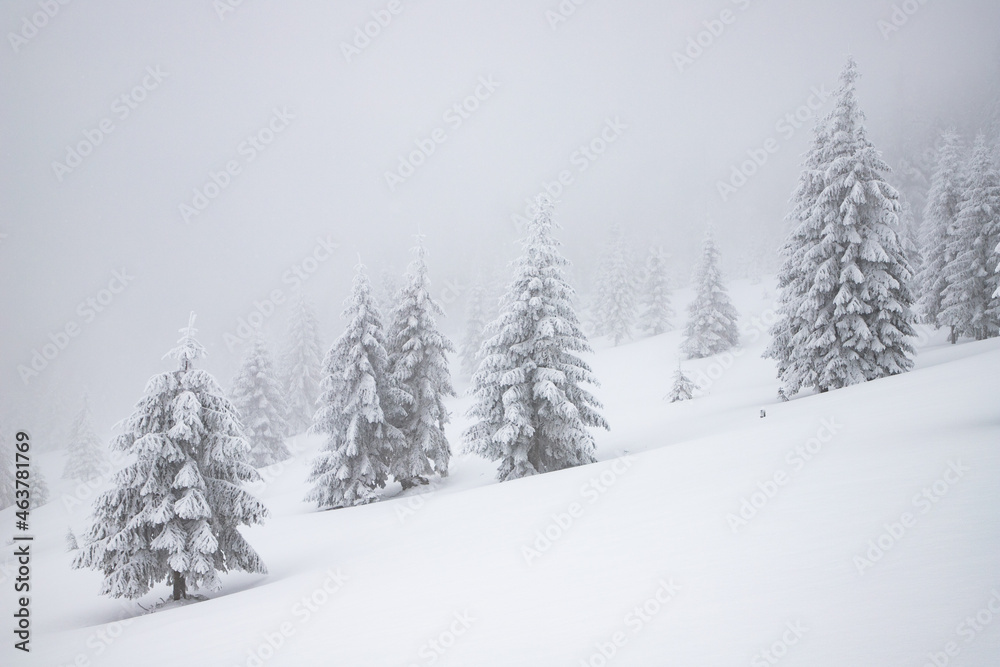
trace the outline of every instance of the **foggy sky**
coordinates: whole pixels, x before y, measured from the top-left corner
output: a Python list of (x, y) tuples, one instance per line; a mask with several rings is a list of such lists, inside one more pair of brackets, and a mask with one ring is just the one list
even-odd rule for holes
[[(273, 291), (290, 297), (297, 268), (325, 242), (340, 246), (304, 282), (305, 293), (319, 306), (326, 346), (341, 332), (340, 314), (359, 255), (377, 283), (381, 271), (403, 272), (417, 231), (425, 236), (435, 294), (453, 314), (445, 328), (460, 333), (464, 289), (478, 270), (505, 277), (504, 266), (517, 252), (514, 213), (563, 171), (571, 177), (556, 209), (566, 253), (574, 262), (573, 279), (584, 293), (610, 225), (620, 224), (638, 249), (662, 243), (674, 257), (674, 276), (685, 281), (708, 217), (717, 225), (727, 267), (755, 243), (774, 251), (785, 232), (783, 219), (814, 118), (794, 129), (783, 119), (823, 89), (832, 92), (849, 53), (860, 63), (859, 95), (872, 139), (891, 164), (926, 147), (943, 124), (974, 133), (987, 119), (1000, 77), (1000, 4), (994, 1), (750, 0), (586, 0), (564, 21), (552, 22), (559, 0), (304, 2), (246, 0), (221, 16), (212, 1), (41, 3), (59, 11), (22, 42), (23, 21), (43, 11), (39, 3), (18, 0), (0, 6), (0, 79), (5, 93), (0, 101), (0, 257), (3, 315), (0, 409), (9, 430), (58, 395), (72, 412), (87, 387), (102, 435), (130, 412), (149, 376), (170, 367), (163, 357), (192, 309), (210, 356), (204, 363), (227, 388), (245, 345), (230, 353), (222, 340)], [(771, 138), (778, 149), (745, 185), (723, 202), (716, 185)], [(26, 387), (16, 370), (70, 323), (80, 332)], [(413, 174), (391, 192), (384, 175), (436, 132), (446, 138)], [(185, 223), (180, 209), (232, 161), (240, 169), (205, 210)], [(399, 10), (362, 51), (346, 58), (342, 47), (391, 6)], [(112, 129), (69, 174), (52, 166), (103, 125)], [(123, 270), (130, 280), (99, 313), (87, 304)], [(579, 151), (610, 127), (615, 140), (592, 162)], [(286, 312), (282, 308), (264, 324), (271, 342), (281, 342)], [(681, 68), (676, 59), (701, 32), (706, 48)], [(895, 5), (917, 10), (896, 30), (888, 31)], [(467, 118), (451, 108), (479, 90), (481, 98)], [(246, 140), (267, 128), (274, 139), (259, 151)]]

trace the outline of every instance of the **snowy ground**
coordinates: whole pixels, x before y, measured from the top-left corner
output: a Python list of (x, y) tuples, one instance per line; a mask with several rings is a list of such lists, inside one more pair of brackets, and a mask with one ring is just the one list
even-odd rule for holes
[[(708, 378), (708, 394), (674, 406), (662, 401), (677, 363), (678, 331), (614, 348), (599, 341), (593, 360), (612, 433), (599, 434), (599, 464), (503, 484), (493, 482), (494, 466), (474, 457), (456, 456), (452, 476), (422, 496), (390, 487), (378, 505), (323, 513), (304, 503), (306, 462), (320, 443), (308, 438), (295, 439), (296, 460), (267, 471), (268, 483), (256, 489), (273, 512), (269, 523), (245, 532), (271, 569), (268, 576), (229, 575), (223, 591), (204, 600), (145, 614), (137, 604), (98, 598), (99, 575), (70, 569), (63, 534), (85, 527), (89, 500), (74, 507), (69, 500), (92, 492), (56, 479), (61, 453), (43, 459), (55, 500), (32, 515), (35, 532), (32, 605), (34, 630), (30, 660), (3, 642), (1, 664), (135, 666), (408, 665), (786, 665), (821, 666), (996, 665), (1000, 649), (1000, 340), (948, 346), (936, 335), (921, 342), (917, 369), (907, 375), (778, 404), (772, 363), (760, 359), (774, 284), (734, 284), (733, 297), (743, 316), (744, 349), (740, 355), (684, 363), (690, 373)], [(455, 399), (451, 440), (457, 446), (469, 399)], [(163, 586), (141, 603), (146, 608), (168, 593)], [(9, 532), (11, 509), (0, 513), (0, 527)], [(11, 595), (3, 595), (3, 616), (9, 620)]]

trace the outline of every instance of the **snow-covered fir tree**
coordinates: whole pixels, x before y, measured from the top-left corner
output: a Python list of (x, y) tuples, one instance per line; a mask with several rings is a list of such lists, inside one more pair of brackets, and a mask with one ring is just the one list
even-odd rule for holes
[(673, 403), (693, 399), (696, 386), (687, 376), (679, 365), (674, 374), (674, 382), (671, 390), (667, 397), (670, 402)]
[(79, 549), (77, 539), (72, 529), (73, 528), (68, 528), (65, 536), (66, 548), (67, 552), (71, 552), (75, 551)]
[(798, 311), (800, 302), (810, 290), (812, 282), (819, 269), (819, 259), (810, 253), (821, 241), (822, 224), (813, 216), (815, 203), (825, 188), (826, 146), (829, 139), (826, 126), (827, 119), (820, 119), (814, 128), (812, 145), (804, 160), (798, 183), (792, 197), (790, 211), (786, 218), (792, 230), (781, 249), (784, 260), (777, 276), (779, 317), (769, 330), (773, 340), (763, 356), (777, 361), (778, 375), (785, 385), (779, 390), (779, 397), (785, 402), (803, 386), (815, 386), (818, 370), (798, 361), (805, 351), (797, 343), (799, 333), (808, 329), (812, 323), (807, 319), (812, 313)]
[(913, 298), (909, 287), (912, 275), (896, 230), (900, 210), (897, 192), (881, 176), (889, 169), (867, 137), (855, 92), (857, 65), (850, 59), (842, 75), (835, 108), (817, 128), (816, 139), (795, 196), (791, 218), (797, 224), (784, 248), (786, 260), (778, 279), (781, 292), (780, 320), (773, 327), (774, 340), (765, 355), (777, 360), (783, 395), (789, 397), (803, 388), (814, 387), (821, 392), (907, 371), (912, 367)]
[(320, 401), (311, 432), (326, 435), (326, 443), (317, 458), (313, 461), (309, 481), (314, 484), (304, 500), (316, 502), (320, 508), (340, 508), (369, 503), (377, 499), (373, 490), (384, 487), (388, 473), (387, 463), (395, 453), (405, 447), (405, 436), (390, 422), (403, 414), (406, 398), (390, 374), (381, 314), (373, 297), (370, 282), (364, 267), (359, 263), (343, 316), (348, 322), (347, 328), (331, 347), (323, 362)]
[(257, 468), (265, 467), (288, 459), (291, 455), (283, 440), (290, 429), (286, 421), (288, 411), (281, 385), (276, 377), (271, 356), (261, 332), (257, 330), (252, 344), (245, 354), (242, 364), (233, 381), (230, 397), (244, 427), (246, 436), (250, 444), (250, 463)]
[(738, 314), (730, 299), (719, 268), (719, 252), (715, 244), (713, 230), (709, 228), (705, 236), (701, 255), (694, 280), (696, 295), (688, 309), (689, 317), (681, 350), (691, 359), (702, 358), (727, 351), (739, 345)]
[(629, 263), (628, 250), (623, 231), (617, 225), (612, 228), (609, 244), (600, 264), (594, 309), (595, 324), (598, 335), (608, 335), (616, 346), (632, 336), (632, 330), (636, 322), (637, 314), (637, 292), (634, 271)]
[(459, 355), (462, 373), (466, 376), (470, 377), (474, 374), (479, 362), (478, 355), (486, 336), (486, 329), (489, 319), (487, 303), (488, 296), (487, 291), (481, 279), (477, 278), (470, 291), (468, 299), (466, 318), (466, 329), (460, 346)]
[(32, 509), (38, 508), (49, 502), (50, 498), (50, 492), (46, 478), (41, 469), (41, 466), (35, 463), (31, 466), (30, 478), (31, 494), (30, 500)]
[(574, 354), (591, 351), (573, 307), (574, 291), (563, 277), (568, 261), (560, 254), (553, 233), (552, 201), (543, 195), (537, 199), (536, 215), (528, 227), (522, 255), (515, 263), (515, 274), (502, 300), (500, 316), (488, 326), (489, 338), (484, 344), (481, 364), (473, 379), (474, 404), (468, 413), (475, 423), (463, 434), (467, 450), (492, 461), (499, 461), (498, 479), (504, 481), (594, 462), (594, 439), (588, 428), (609, 428), (599, 411), (600, 404), (581, 384), (598, 384), (589, 366)]
[(671, 304), (672, 296), (667, 263), (668, 256), (662, 247), (651, 247), (646, 260), (641, 295), (641, 302), (642, 310), (639, 322), (640, 330), (649, 335), (658, 335), (673, 330), (672, 320), (675, 314)]
[(966, 183), (948, 253), (951, 260), (947, 268), (946, 285), (939, 322), (952, 328), (953, 340), (960, 336), (983, 340), (1000, 335), (1000, 303), (993, 296), (1000, 287), (1000, 278), (997, 274), (995, 249), (1000, 242), (1000, 175), (992, 159), (991, 148), (984, 135), (979, 135), (975, 144)]
[(319, 386), (323, 353), (318, 319), (313, 306), (299, 290), (293, 298), (288, 327), (286, 348), (281, 363), (283, 384), (287, 409), (286, 419), (289, 435), (301, 434), (310, 428), (319, 395)]
[(90, 568), (103, 572), (102, 594), (133, 599), (140, 597), (161, 581), (170, 584), (174, 601), (186, 597), (189, 591), (198, 588), (221, 589), (220, 574), (232, 570), (266, 574), (266, 565), (238, 531), (239, 526), (261, 523), (268, 510), (242, 486), (261, 478), (247, 460), (250, 448), (235, 409), (210, 373), (193, 366), (206, 352), (196, 339), (193, 313), (176, 347), (166, 355), (178, 362), (178, 369), (151, 377), (134, 413), (123, 424), (123, 432), (113, 441), (113, 448), (131, 456), (131, 463), (114, 475), (114, 487), (95, 499), (94, 519), (72, 564), (76, 568)]
[(438, 329), (436, 317), (445, 315), (443, 309), (431, 297), (425, 249), (422, 242), (415, 249), (416, 257), (409, 267), (406, 284), (397, 296), (388, 336), (391, 375), (405, 395), (404, 410), (394, 422), (405, 438), (405, 445), (393, 452), (389, 465), (389, 474), (401, 483), (404, 489), (426, 481), (432, 471), (447, 477), (451, 451), (444, 429), (450, 417), (443, 400), (455, 394), (451, 381), (447, 354), (454, 351), (454, 345)]
[(92, 421), (88, 398), (84, 395), (83, 404), (70, 429), (70, 433), (67, 449), (67, 461), (62, 475), (64, 479), (74, 479), (85, 482), (98, 479), (110, 472), (110, 465), (104, 445), (95, 432)]
[(385, 313), (391, 313), (395, 306), (395, 300), (397, 295), (402, 288), (404, 284), (401, 278), (395, 273), (387, 268), (381, 271), (379, 278), (376, 301), (381, 311)]
[(953, 259), (951, 255), (958, 213), (965, 187), (965, 173), (961, 138), (953, 129), (942, 134), (936, 170), (933, 174), (921, 232), (921, 254), (923, 261), (917, 280), (920, 299), (918, 309), (923, 322), (939, 328), (944, 325), (940, 318), (943, 307), (943, 299), (948, 286), (949, 267)]

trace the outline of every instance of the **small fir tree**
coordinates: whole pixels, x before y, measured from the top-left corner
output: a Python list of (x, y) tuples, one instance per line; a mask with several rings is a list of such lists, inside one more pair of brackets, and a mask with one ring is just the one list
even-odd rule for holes
[(290, 430), (285, 418), (288, 412), (282, 389), (275, 375), (273, 363), (262, 334), (257, 331), (253, 343), (248, 351), (234, 380), (230, 396), (244, 427), (250, 446), (250, 463), (257, 468), (265, 467), (288, 459), (291, 455), (284, 442), (284, 437)]
[(739, 345), (738, 314), (730, 299), (719, 269), (719, 253), (715, 245), (713, 232), (710, 227), (706, 234), (701, 257), (695, 278), (696, 295), (689, 307), (689, 317), (682, 349), (688, 357), (693, 359), (702, 358), (727, 351)]

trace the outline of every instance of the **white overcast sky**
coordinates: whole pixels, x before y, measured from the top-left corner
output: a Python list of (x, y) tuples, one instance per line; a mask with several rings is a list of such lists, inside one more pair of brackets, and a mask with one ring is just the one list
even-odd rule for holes
[[(313, 252), (318, 236), (341, 244), (305, 285), (321, 309), (327, 344), (339, 333), (339, 313), (359, 254), (376, 278), (383, 269), (402, 272), (417, 229), (426, 236), (436, 288), (466, 283), (477, 268), (500, 269), (516, 249), (511, 215), (563, 169), (573, 174), (557, 211), (580, 288), (611, 224), (620, 224), (638, 246), (661, 242), (674, 254), (677, 277), (685, 277), (708, 216), (716, 222), (728, 260), (757, 242), (775, 248), (812, 122), (789, 138), (776, 131), (775, 122), (807, 101), (814, 87), (833, 90), (846, 57), (853, 53), (863, 74), (859, 90), (872, 138), (893, 164), (945, 123), (973, 132), (985, 121), (1000, 79), (1000, 4), (993, 0), (907, 1), (916, 12), (888, 36), (878, 23), (892, 19), (893, 3), (885, 0), (683, 0), (587, 0), (554, 29), (546, 12), (559, 10), (559, 0), (402, 0), (401, 10), (361, 54), (347, 62), (340, 45), (391, 3), (245, 0), (221, 19), (211, 0), (69, 2), (33, 34), (23, 21), (42, 11), (37, 1), (7, 0), (0, 7), (0, 86), (0, 179), (0, 265), (4, 321), (0, 377), (7, 422), (15, 405), (50, 400), (54, 388), (73, 408), (84, 385), (95, 396), (101, 430), (128, 414), (147, 377), (167, 367), (161, 359), (192, 309), (197, 312), (208, 365), (226, 386), (238, 360), (222, 339), (270, 291), (291, 292), (282, 275)], [(758, 174), (724, 203), (715, 184), (770, 137), (779, 147)], [(417, 172), (391, 193), (383, 174), (439, 127), (448, 137)], [(26, 387), (16, 369), (69, 322), (79, 324), (80, 334)], [(242, 170), (204, 212), (185, 224), (178, 209), (232, 159)], [(579, 146), (599, 136), (609, 118), (628, 127), (583, 173), (572, 159)], [(52, 166), (104, 121), (114, 129), (60, 182)], [(93, 321), (84, 321), (77, 304), (96, 296), (123, 267), (134, 279)], [(679, 72), (674, 56), (726, 10), (730, 22), (694, 62)], [(500, 85), (458, 128), (443, 118), (448, 108), (474, 93), (482, 76)], [(237, 147), (266, 126), (277, 108), (294, 116), (252, 162)], [(166, 75), (125, 118), (119, 98), (142, 83), (149, 67)], [(266, 325), (275, 342), (285, 325), (282, 311)], [(9, 34), (32, 33), (23, 43)], [(461, 298), (449, 305), (460, 316)]]

